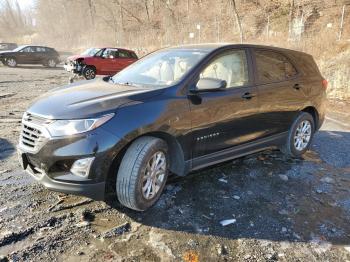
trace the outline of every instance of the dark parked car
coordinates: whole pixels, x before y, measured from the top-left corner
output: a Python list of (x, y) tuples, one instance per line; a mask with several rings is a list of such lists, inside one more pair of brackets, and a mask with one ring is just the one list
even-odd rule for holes
[(16, 48), (17, 48), (17, 44), (15, 43), (0, 43), (0, 51), (5, 51), (12, 50)]
[(15, 67), (19, 64), (41, 64), (48, 67), (55, 67), (59, 62), (59, 56), (58, 52), (54, 49), (49, 47), (41, 46), (33, 46), (28, 45), (24, 46), (20, 46), (13, 50), (9, 51), (0, 52), (0, 59), (2, 63), (10, 67)]
[(327, 81), (322, 77), (312, 56), (301, 52), (265, 46), (243, 45), (222, 45), (216, 44), (178, 47), (163, 49), (146, 56), (111, 78), (77, 83), (65, 88), (59, 88), (40, 97), (24, 114), (18, 148), (19, 158), (24, 168), (49, 189), (69, 193), (83, 195), (96, 199), (103, 199), (107, 188), (112, 187), (121, 203), (131, 209), (145, 210), (155, 203), (164, 188), (169, 172), (180, 176), (214, 164), (269, 148), (280, 149), (289, 156), (298, 157), (308, 150), (314, 134), (324, 122)]
[(82, 75), (85, 79), (89, 80), (93, 79), (98, 75), (113, 75), (122, 70), (129, 65), (136, 61), (138, 58), (134, 51), (118, 48), (91, 48), (86, 50), (83, 54), (79, 55), (68, 57), (67, 61), (63, 67), (69, 72), (71, 72), (77, 75)]

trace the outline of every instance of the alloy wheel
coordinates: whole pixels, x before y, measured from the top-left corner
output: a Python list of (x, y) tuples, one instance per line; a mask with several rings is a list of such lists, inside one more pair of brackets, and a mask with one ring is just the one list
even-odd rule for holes
[(301, 151), (305, 149), (308, 145), (310, 141), (312, 133), (312, 127), (310, 121), (306, 120), (303, 120), (298, 126), (295, 132), (294, 139), (294, 145), (296, 150)]
[(151, 157), (146, 166), (145, 172), (142, 178), (142, 193), (144, 198), (148, 200), (152, 199), (156, 196), (158, 192), (165, 182), (166, 174), (167, 163), (166, 162), (166, 158), (165, 154), (161, 151), (158, 151)]
[(55, 60), (51, 59), (48, 61), (48, 66), (51, 67), (55, 67), (56, 65), (56, 64)]
[(85, 73), (86, 79), (89, 80), (95, 78), (95, 74), (94, 70), (90, 69), (87, 69)]
[(8, 66), (13, 67), (15, 67), (17, 63), (15, 59), (11, 58), (7, 60), (7, 62)]

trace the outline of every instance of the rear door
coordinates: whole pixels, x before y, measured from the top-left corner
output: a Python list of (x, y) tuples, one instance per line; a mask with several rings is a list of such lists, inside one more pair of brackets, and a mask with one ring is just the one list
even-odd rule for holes
[(257, 120), (259, 111), (258, 106), (257, 91), (253, 83), (252, 66), (250, 53), (249, 49), (234, 49), (221, 53), (211, 60), (207, 65), (202, 68), (197, 80), (201, 78), (215, 78), (227, 81), (227, 88), (221, 91), (209, 92), (202, 92), (189, 95), (192, 122), (193, 136), (193, 158), (196, 158), (223, 150), (234, 146), (243, 144), (257, 139), (259, 136)]
[(292, 61), (287, 55), (279, 51), (264, 49), (254, 49), (253, 55), (253, 59), (255, 67), (255, 73), (259, 97), (260, 119), (259, 124), (264, 135), (267, 136), (288, 131), (299, 110), (302, 108), (306, 100), (306, 96), (303, 89), (303, 85), (300, 81), (300, 75)]
[(126, 50), (119, 49), (118, 52), (118, 56), (116, 60), (115, 67), (116, 65), (115, 70), (116, 70), (115, 73), (116, 73), (122, 70), (126, 67), (131, 64), (137, 60), (132, 53)]
[(38, 47), (34, 47), (36, 48), (35, 56), (34, 60), (35, 58), (35, 63), (39, 64), (40, 63), (44, 63), (47, 59), (48, 53), (46, 48), (44, 47), (36, 46)]

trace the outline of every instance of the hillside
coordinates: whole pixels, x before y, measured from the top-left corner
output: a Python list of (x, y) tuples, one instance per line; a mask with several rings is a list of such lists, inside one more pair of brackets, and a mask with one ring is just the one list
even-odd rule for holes
[(340, 95), (344, 98), (349, 97), (350, 90), (347, 84), (348, 80), (347, 59), (350, 48), (350, 0), (344, 0), (232, 0), (221, 0), (217, 1), (203, 0), (115, 0), (111, 1), (97, 0), (78, 0), (74, 1), (56, 0), (36, 0), (34, 10), (24, 13), (16, 3), (16, 0), (2, 0), (6, 8), (0, 9), (0, 39), (25, 43), (31, 42), (50, 45), (60, 50), (77, 52), (88, 47), (109, 45), (126, 47), (134, 49), (141, 55), (164, 46), (192, 43), (207, 42), (241, 42), (258, 43), (286, 47), (304, 51), (312, 54), (316, 59), (326, 78), (330, 80), (330, 96)]

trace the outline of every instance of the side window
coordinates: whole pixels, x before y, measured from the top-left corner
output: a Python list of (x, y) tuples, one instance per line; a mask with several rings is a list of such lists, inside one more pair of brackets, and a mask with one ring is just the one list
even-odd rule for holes
[(232, 51), (228, 53), (217, 58), (208, 65), (200, 74), (200, 78), (214, 78), (227, 81), (227, 88), (234, 87), (240, 87), (246, 85), (249, 81), (248, 71), (248, 67), (246, 53), (244, 50), (238, 50), (236, 51)]
[(36, 52), (46, 52), (47, 50), (43, 47), (36, 47)]
[(259, 50), (255, 51), (256, 62), (258, 74), (258, 78), (260, 82), (265, 83), (281, 81), (285, 80), (297, 74), (295, 67), (291, 64), (287, 58), (281, 54), (272, 51)]
[(116, 58), (118, 53), (118, 51), (113, 49), (105, 49), (105, 51), (103, 53), (102, 57), (107, 58)]
[(131, 58), (129, 52), (128, 52), (124, 50), (119, 50), (118, 54), (119, 52), (119, 57), (122, 58)]
[(29, 53), (34, 52), (34, 48), (32, 47), (27, 47), (23, 49), (20, 51), (23, 52)]

